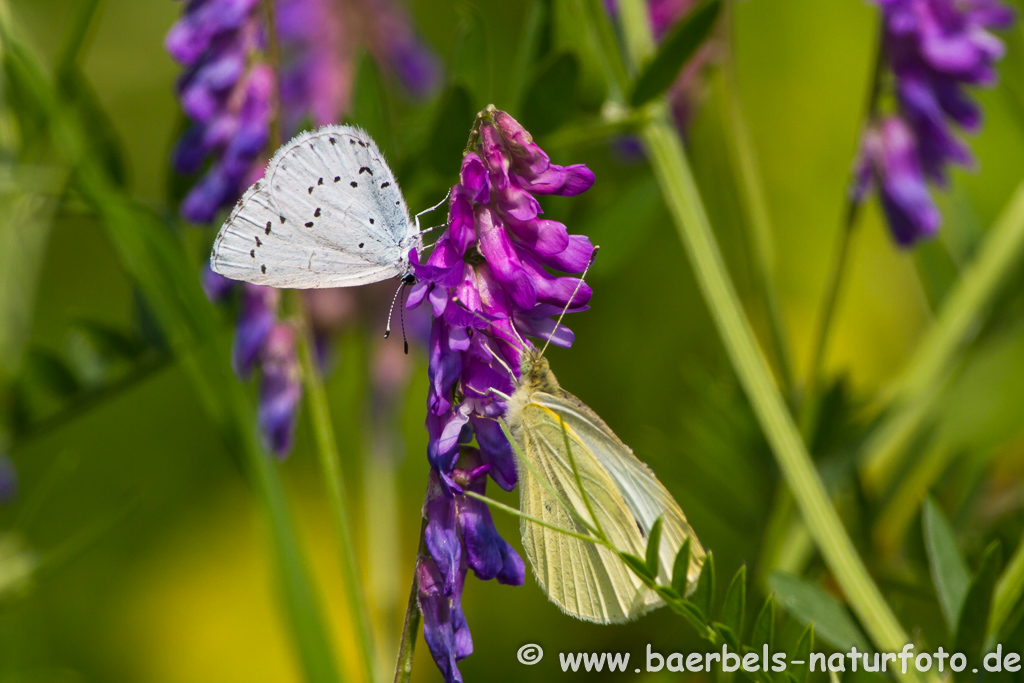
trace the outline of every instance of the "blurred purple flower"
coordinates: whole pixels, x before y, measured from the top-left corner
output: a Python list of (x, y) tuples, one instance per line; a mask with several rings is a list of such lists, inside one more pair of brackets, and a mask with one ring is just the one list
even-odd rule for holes
[(18, 488), (18, 475), (13, 463), (5, 454), (0, 453), (0, 505), (10, 501), (16, 496)]
[(854, 195), (859, 200), (877, 180), (883, 206), (896, 241), (905, 247), (934, 234), (941, 219), (930, 198), (925, 179), (944, 187), (948, 162), (970, 167), (974, 161), (967, 146), (954, 134), (953, 123), (969, 133), (979, 130), (982, 118), (980, 107), (964, 91), (964, 86), (990, 86), (996, 82), (995, 63), (1003, 56), (1003, 45), (989, 30), (1009, 27), (1015, 19), (1014, 12), (997, 0), (875, 0), (883, 10), (884, 49), (887, 63), (893, 74), (899, 121), (890, 116), (870, 122), (864, 134)]
[(296, 412), (301, 395), (301, 380), (295, 345), (295, 332), (291, 325), (280, 323), (275, 325), (268, 335), (261, 354), (261, 371), (259, 393), (258, 420), (268, 448), (282, 458), (291, 450), (294, 436)]
[(862, 158), (863, 170), (859, 173), (877, 179), (882, 206), (895, 239), (902, 246), (908, 246), (918, 239), (932, 236), (940, 225), (941, 217), (931, 198), (921, 165), (920, 156), (912, 130), (900, 117), (892, 116), (884, 119), (866, 131), (862, 142)]
[(280, 296), (277, 289), (246, 283), (241, 286), (242, 294), (239, 314), (237, 322), (232, 357), (234, 370), (240, 376), (244, 378), (250, 375), (254, 366), (264, 353), (267, 341), (277, 322), (277, 307)]
[[(486, 507), (462, 495), (466, 489), (482, 493), (487, 474), (505, 491), (516, 487), (515, 456), (497, 421), (507, 407), (491, 390), (511, 394), (515, 387), (509, 369), (518, 374), (525, 335), (568, 347), (574, 338), (567, 328), (556, 329), (552, 317), (564, 309), (584, 311), (592, 290), (576, 278), (551, 276), (547, 268), (575, 274), (586, 269), (594, 250), (586, 236), (570, 235), (563, 224), (542, 218), (537, 194), (578, 195), (591, 187), (595, 176), (585, 165), (556, 166), (514, 118), (491, 107), (480, 113), (462, 164), (460, 182), (450, 192), (448, 226), (424, 264), (413, 251), (410, 255), (418, 281), (410, 295), (409, 308), (427, 304), (434, 316), (428, 347), (428, 459), (432, 466), (432, 485), (425, 508), (427, 519), (426, 541), (430, 557), (421, 564), (421, 572), (428, 572), (429, 590), (421, 588), (421, 601), (440, 600), (439, 593), (454, 606), (459, 605), (462, 579), (468, 566), (482, 579), (496, 578), (503, 583), (520, 586), (525, 578), (523, 561), (497, 533)], [(425, 617), (424, 626), (434, 659), (449, 683), (462, 680), (455, 663), (471, 652), (471, 641), (458, 635), (464, 626), (461, 610), (433, 623)], [(461, 447), (475, 438), (478, 448)]]

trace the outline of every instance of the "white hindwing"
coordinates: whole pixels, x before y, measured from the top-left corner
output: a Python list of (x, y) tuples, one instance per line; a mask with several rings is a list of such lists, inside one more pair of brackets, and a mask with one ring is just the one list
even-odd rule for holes
[[(663, 518), (659, 562), (659, 583), (669, 584), (675, 556), (687, 537), (692, 538), (688, 583), (695, 581), (705, 554), (677, 503), (646, 466), (637, 459), (596, 414), (572, 396), (535, 392), (516, 415), (511, 428), (531, 464), (585, 520), (590, 516), (578, 491), (566, 451), (559, 418), (565, 422), (573, 455), (598, 521), (615, 547), (643, 558), (650, 529), (659, 516)], [(610, 550), (545, 528), (524, 520), (521, 525), (524, 548), (538, 581), (551, 600), (573, 616), (602, 624), (628, 621), (664, 604)], [(579, 534), (588, 532), (553, 499), (527, 468), (520, 468), (521, 508), (524, 513)]]
[(269, 164), (265, 180), (252, 185), (229, 216), (215, 242), (211, 262), (213, 270), (229, 278), (278, 287), (317, 288), (361, 285), (407, 274), (409, 249), (419, 246), (419, 238), (409, 216), (400, 189), (377, 146), (364, 131), (348, 126), (330, 126), (298, 136), (280, 149)]

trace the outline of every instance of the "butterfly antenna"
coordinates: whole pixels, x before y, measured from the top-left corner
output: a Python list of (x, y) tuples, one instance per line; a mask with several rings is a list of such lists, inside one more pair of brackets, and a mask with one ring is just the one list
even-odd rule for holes
[(595, 246), (590, 259), (586, 267), (580, 277), (577, 285), (572, 295), (556, 321), (555, 325), (540, 352), (540, 356), (543, 356), (557, 330), (561, 325), (562, 320), (567, 312), (572, 306), (576, 295), (584, 283), (587, 273), (595, 261), (600, 246)]
[[(391, 331), (391, 322), (394, 307), (399, 298), (399, 295), (403, 293), (407, 283), (403, 281), (395, 293), (390, 308), (386, 328), (384, 335), (385, 339), (389, 338)], [(403, 318), (403, 337), (404, 335), (404, 316)]]
[(419, 221), (419, 217), (432, 211), (438, 208), (444, 204), (448, 199), (452, 191), (449, 189), (444, 198), (439, 202), (433, 206), (418, 213), (414, 217), (415, 224), (418, 232), (420, 232)]

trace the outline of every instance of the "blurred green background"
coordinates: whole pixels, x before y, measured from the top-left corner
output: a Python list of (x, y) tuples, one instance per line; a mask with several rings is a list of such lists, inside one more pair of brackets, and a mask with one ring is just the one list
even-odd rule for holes
[[(82, 540), (83, 546), (0, 602), (0, 681), (244, 682), (301, 679), (278, 607), (263, 520), (243, 478), (179, 367), (158, 362), (132, 382), (58, 420), (43, 421), (14, 441), (9, 452), (22, 480), (17, 500), (0, 510), (0, 529), (18, 527), (23, 548), (40, 554)], [(549, 355), (562, 384), (594, 408), (657, 474), (679, 500), (704, 546), (714, 550), (722, 578), (746, 563), (755, 575), (778, 472), (733, 376), (655, 184), (642, 160), (624, 160), (607, 141), (566, 143), (568, 123), (538, 140), (558, 163), (587, 163), (598, 175), (594, 188), (579, 198), (544, 202), (547, 212), (604, 247), (591, 273), (592, 310), (570, 318), (577, 344)], [(840, 220), (871, 68), (878, 12), (864, 0), (751, 0), (737, 4), (735, 31), (740, 92), (762, 173), (776, 241), (778, 285), (800, 372)], [(955, 173), (940, 202), (945, 218), (941, 241), (911, 253), (895, 249), (873, 201), (858, 227), (827, 365), (832, 377), (846, 377), (853, 404), (871, 399), (899, 370), (944, 292), (957, 255), (967, 255), (1024, 174), (1024, 41), (1019, 27), (1009, 36), (1001, 86), (979, 94), (987, 115), (984, 131), (972, 140), (979, 168)], [(367, 586), (376, 605), (375, 624), (390, 662), (410, 582), (427, 471), (423, 422), (426, 383), (423, 350), (413, 349), (414, 364), (398, 417), (404, 456), (385, 468), (371, 459), (364, 358), (379, 351), (380, 310), (345, 333), (328, 386)], [(1022, 517), (1024, 328), (1015, 319), (1020, 268), (987, 337), (975, 346), (942, 409), (967, 456), (945, 478), (959, 533), (970, 558), (995, 534), (1016, 543)], [(105, 0), (86, 53), (83, 68), (124, 147), (132, 194), (168, 214), (169, 154), (182, 120), (173, 89), (179, 69), (163, 51), (163, 38), (182, 8), (170, 0)], [(476, 651), (460, 665), (466, 680), (557, 680), (556, 652), (631, 651), (638, 658), (647, 642), (666, 652), (704, 647), (684, 624), (664, 609), (631, 625), (600, 627), (562, 616), (529, 578), (521, 589), (468, 579), (463, 603)], [(127, 330), (137, 315), (136, 296), (97, 220), (72, 202), (57, 213), (38, 286), (30, 345), (60, 354), (84, 353), (78, 323), (84, 319)], [(489, 103), (520, 113), (501, 98), (521, 75), (510, 72), (528, 3), (415, 0), (410, 6), (421, 33), (453, 74), (470, 88), (472, 112)], [(733, 277), (757, 324), (762, 324), (727, 147), (719, 79), (711, 72), (688, 135), (693, 164)], [(355, 666), (326, 499), (313, 456), (308, 414), (301, 414), (296, 450), (280, 467), (310, 555), (345, 674)], [(459, 157), (409, 161), (419, 149), (402, 143), (407, 129), (428, 126), (436, 115), (434, 103), (416, 108), (396, 98), (402, 125), (380, 144), (393, 159), (414, 211), (434, 203), (456, 179)], [(52, 60), (72, 13), (74, 0), (12, 0), (10, 8), (42, 55)], [(863, 533), (854, 533), (906, 623), (915, 625), (936, 613), (897, 579), (906, 565), (881, 567)], [(549, 657), (529, 670), (515, 662), (516, 649), (530, 642), (542, 644)], [(414, 680), (439, 679), (421, 640)], [(502, 535), (519, 548), (516, 520), (495, 513)], [(197, 231), (187, 236), (198, 262), (209, 245), (210, 233)], [(488, 493), (512, 505), (518, 499), (491, 486)], [(448, 124), (468, 133), (470, 118)]]

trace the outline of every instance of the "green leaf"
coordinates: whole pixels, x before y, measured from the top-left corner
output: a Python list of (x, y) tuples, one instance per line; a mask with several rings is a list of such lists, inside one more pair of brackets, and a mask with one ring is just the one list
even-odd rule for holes
[[(808, 625), (801, 635), (789, 659), (789, 664), (787, 671), (793, 680), (797, 683), (806, 683), (808, 676), (810, 654), (813, 648), (815, 633), (815, 626), (813, 623)], [(793, 664), (793, 662), (804, 662), (804, 664)]]
[(472, 108), (471, 96), (466, 87), (460, 84), (455, 84), (448, 88), (443, 97), (432, 129), (425, 156), (436, 172), (446, 178), (459, 167), (466, 144), (466, 132), (473, 123), (475, 115)]
[(715, 591), (715, 573), (713, 552), (709, 551), (706, 556), (694, 591), (689, 600), (698, 607), (706, 617), (710, 617), (714, 601)]
[(760, 651), (766, 644), (770, 653), (774, 644), (775, 606), (774, 595), (769, 595), (761, 609), (755, 622), (752, 630), (750, 642), (755, 650)]
[(28, 350), (25, 361), (24, 377), (33, 384), (42, 388), (53, 395), (63, 398), (68, 398), (82, 391), (83, 387), (75, 373), (62, 358), (50, 351), (38, 347)]
[(647, 585), (653, 585), (655, 577), (649, 573), (648, 568), (644, 560), (632, 554), (620, 551), (619, 556), (640, 579)]
[(691, 548), (691, 538), (687, 537), (679, 551), (674, 562), (671, 586), (680, 596), (686, 596), (689, 585), (688, 576), (689, 572)]
[(117, 186), (125, 187), (128, 181), (128, 174), (120, 139), (112, 122), (100, 103), (97, 96), (85, 77), (84, 73), (73, 64), (66, 73), (62, 73), (58, 86), (65, 104), (75, 109), (75, 114), (89, 131), (88, 142), (91, 152), (105, 168), (109, 176)]
[(659, 555), (662, 526), (662, 517), (659, 516), (652, 526), (648, 539), (645, 562), (648, 573), (651, 577), (657, 577), (659, 570)]
[(953, 532), (941, 511), (932, 499), (928, 498), (924, 503), (922, 519), (924, 538), (933, 584), (949, 630), (954, 633), (971, 581), (969, 570), (958, 549)]
[(634, 81), (629, 100), (631, 107), (639, 107), (664, 93), (676, 79), (681, 69), (710, 34), (718, 15), (721, 4), (720, 0), (706, 0), (683, 17), (662, 42), (653, 58), (642, 68)]
[(579, 74), (579, 66), (575, 56), (566, 52), (552, 56), (542, 64), (538, 72), (527, 87), (522, 107), (522, 123), (535, 136), (542, 136), (558, 129), (570, 115), (574, 106), (573, 96)]
[(999, 575), (1002, 559), (1001, 547), (998, 541), (993, 541), (986, 549), (977, 572), (974, 577), (963, 601), (963, 605), (957, 624), (955, 639), (955, 650), (966, 655), (969, 666), (977, 667), (981, 660), (992, 602), (992, 598)]
[(734, 652), (739, 652), (741, 645), (738, 634), (729, 626), (720, 622), (713, 622), (712, 625), (715, 630), (729, 646)]
[(746, 588), (746, 565), (740, 567), (731, 581), (724, 598), (721, 617), (721, 621), (731, 629), (736, 635), (741, 636), (743, 631), (745, 612)]
[(803, 624), (814, 624), (817, 634), (826, 642), (839, 651), (848, 651), (855, 646), (863, 651), (868, 649), (868, 643), (843, 603), (814, 584), (794, 575), (776, 571), (769, 578), (769, 585), (776, 594), (781, 606)]
[[(0, 189), (0, 214), (5, 218), (0, 223), (0, 393), (13, 381), (19, 370), (31, 329), (38, 279), (50, 233), (56, 202), (56, 197), (21, 190), (19, 179), (15, 179), (14, 187)], [(57, 187), (63, 187), (66, 174), (63, 170), (46, 171), (50, 183)], [(25, 184), (35, 179), (23, 178)]]

